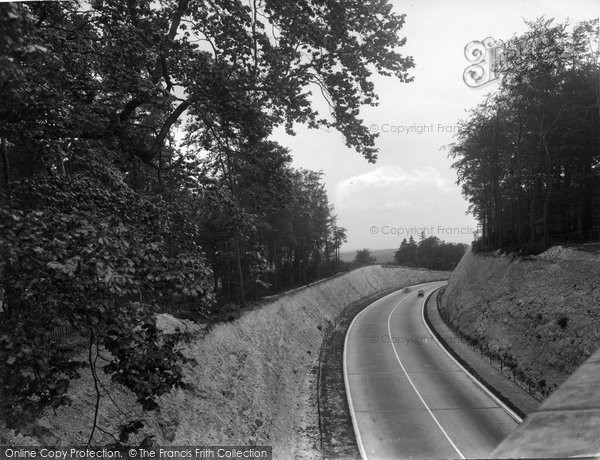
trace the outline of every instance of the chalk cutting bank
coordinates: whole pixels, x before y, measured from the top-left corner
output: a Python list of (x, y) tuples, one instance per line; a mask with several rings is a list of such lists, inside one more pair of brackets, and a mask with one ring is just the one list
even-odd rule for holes
[(511, 255), (467, 253), (454, 271), (442, 298), (440, 312), (451, 328), (492, 358), (508, 377), (515, 380), (539, 400), (543, 400), (600, 347), (600, 254), (570, 248), (554, 247), (535, 257), (519, 258)]
[[(177, 329), (186, 332), (187, 340), (182, 345), (183, 353), (194, 360), (184, 367), (186, 388), (174, 390), (160, 398), (158, 412), (143, 412), (136, 403), (132, 393), (98, 373), (102, 389), (102, 398), (93, 445), (103, 445), (115, 442), (113, 435), (124, 421), (138, 418), (146, 420), (146, 426), (134, 441), (148, 437), (158, 445), (172, 446), (195, 445), (268, 445), (273, 447), (274, 458), (321, 458), (321, 453), (317, 396), (317, 381), (319, 354), (327, 330), (344, 309), (362, 299), (395, 287), (448, 278), (449, 273), (396, 267), (368, 266), (287, 294), (260, 308), (246, 312), (235, 321), (216, 325), (210, 328), (164, 314), (158, 316), (158, 326), (166, 333), (172, 333)], [(83, 372), (81, 378), (72, 382), (69, 391), (73, 405), (48, 412), (40, 421), (32, 436), (22, 436), (0, 426), (0, 444), (29, 445), (85, 445), (90, 434), (94, 416), (95, 392), (91, 374)]]

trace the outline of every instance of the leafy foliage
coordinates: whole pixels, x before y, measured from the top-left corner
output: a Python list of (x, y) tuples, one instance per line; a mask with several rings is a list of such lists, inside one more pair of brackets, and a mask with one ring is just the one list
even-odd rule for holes
[(453, 270), (466, 252), (467, 246), (463, 244), (447, 243), (434, 236), (423, 238), (417, 244), (411, 235), (410, 240), (403, 239), (399, 248), (394, 255), (394, 259), (397, 264), (401, 265), (426, 268), (434, 270)]
[(12, 427), (28, 424), (46, 407), (55, 407), (69, 402), (67, 394), (70, 379), (76, 377), (83, 363), (76, 353), (84, 337), (111, 353), (105, 369), (113, 379), (134, 391), (145, 409), (156, 408), (155, 397), (182, 383), (180, 364), (184, 358), (175, 348), (177, 336), (164, 338), (157, 331), (153, 314), (167, 297), (192, 298), (201, 305), (210, 303), (212, 296), (208, 280), (211, 274), (201, 254), (193, 251), (167, 258), (159, 208), (142, 200), (120, 182), (107, 189), (99, 180), (81, 171), (64, 179), (41, 177), (24, 181), (16, 190), (20, 199), (0, 211), (0, 252), (2, 257), (0, 265), (5, 293), (0, 345), (0, 361), (7, 364), (1, 367), (3, 411)]
[[(83, 10), (77, 2), (35, 3), (19, 6), (8, 25), (22, 33), (23, 46), (11, 48), (7, 54), (14, 83), (8, 91), (3, 117), (10, 121), (12, 131), (34, 126), (42, 131), (32, 135), (60, 139), (71, 137), (118, 141), (122, 151), (151, 163), (159, 158), (171, 128), (187, 110), (191, 125), (204, 136), (205, 148), (233, 135), (249, 140), (268, 136), (274, 126), (283, 124), (292, 133), (294, 123), (335, 128), (343, 134), (347, 144), (360, 152), (371, 162), (376, 158), (375, 137), (359, 117), (361, 105), (376, 105), (377, 96), (369, 79), (373, 69), (404, 81), (412, 80), (407, 72), (413, 65), (412, 58), (403, 57), (397, 50), (406, 42), (399, 36), (405, 17), (391, 13), (391, 5), (382, 0), (335, 2), (317, 2), (306, 0), (292, 4), (279, 0), (253, 1), (248, 6), (239, 1), (159, 1), (141, 0), (125, 5), (117, 0), (94, 0)], [(332, 113), (325, 117), (310, 105), (314, 89), (325, 96)]]
[[(315, 279), (339, 269), (339, 247), (346, 237), (344, 228), (338, 227), (318, 172), (293, 169), (288, 151), (267, 139), (275, 127), (283, 125), (291, 134), (295, 123), (340, 130), (348, 144), (370, 161), (376, 161), (375, 137), (359, 117), (361, 107), (378, 103), (371, 77), (374, 71), (408, 82), (412, 59), (399, 54), (404, 16), (391, 13), (391, 5), (382, 0), (336, 2), (288, 1), (93, 0), (88, 2), (73, 1), (4, 3), (0, 5), (0, 338), (1, 413), (11, 426), (27, 432), (41, 411), (69, 403), (68, 386), (84, 365), (91, 368), (98, 395), (96, 365), (99, 359), (113, 380), (133, 390), (144, 409), (156, 409), (156, 397), (183, 383), (177, 334), (165, 337), (156, 329), (154, 313), (166, 311), (195, 317), (223, 316), (224, 303), (238, 303)], [(123, 424), (119, 440), (126, 440), (141, 427), (139, 419)], [(325, 98), (330, 113), (320, 114), (312, 104), (315, 90)]]
[(484, 234), (473, 248), (480, 250), (503, 248), (527, 253), (544, 251), (551, 243), (580, 242), (598, 238), (600, 175), (599, 101), (597, 87), (600, 70), (598, 62), (598, 20), (579, 23), (569, 32), (566, 24), (553, 24), (551, 20), (541, 19), (529, 24), (529, 31), (508, 41), (504, 54), (503, 74), (499, 91), (473, 111), (469, 119), (463, 122), (456, 142), (449, 148), (463, 193), (470, 202), (470, 210), (480, 222)]
[(240, 152), (218, 151), (208, 156), (203, 163), (206, 171), (204, 197), (200, 199), (198, 212), (203, 223), (201, 242), (212, 260), (216, 289), (222, 299), (243, 302), (245, 294), (254, 299), (264, 293), (280, 290), (309, 282), (319, 277), (333, 273), (340, 266), (336, 252), (343, 241), (332, 210), (319, 173), (295, 169), (290, 166), (291, 158), (287, 150), (272, 142), (263, 142)]
[(376, 258), (369, 249), (357, 250), (354, 258), (354, 262), (358, 265), (371, 265), (376, 263)]

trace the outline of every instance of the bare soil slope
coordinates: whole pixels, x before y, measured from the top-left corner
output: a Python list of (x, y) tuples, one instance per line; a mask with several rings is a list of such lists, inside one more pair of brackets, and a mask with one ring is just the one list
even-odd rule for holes
[[(159, 326), (167, 332), (180, 328), (189, 332), (190, 339), (184, 346), (184, 353), (196, 361), (185, 366), (185, 379), (190, 388), (174, 391), (160, 399), (161, 413), (142, 413), (129, 392), (105, 379), (102, 402), (94, 445), (114, 442), (110, 435), (127, 416), (139, 416), (148, 419), (147, 427), (138, 439), (151, 434), (158, 445), (272, 445), (275, 458), (320, 458), (316, 398), (316, 366), (325, 328), (349, 303), (384, 289), (446, 278), (449, 273), (371, 266), (290, 293), (259, 309), (246, 312), (234, 322), (217, 325), (208, 331), (202, 326), (163, 315), (159, 316)], [(91, 378), (87, 374), (81, 379), (73, 382), (69, 391), (74, 405), (47, 414), (41, 422), (42, 426), (34, 438), (28, 438), (0, 429), (0, 443), (82, 445), (87, 441), (93, 421), (94, 393)]]
[(508, 255), (478, 255), (468, 252), (455, 270), (443, 297), (442, 312), (451, 325), (483, 350), (487, 350), (526, 386), (531, 388), (533, 393), (541, 400), (561, 383), (588, 357), (600, 346), (600, 255), (562, 247), (554, 247), (539, 256), (521, 259)]

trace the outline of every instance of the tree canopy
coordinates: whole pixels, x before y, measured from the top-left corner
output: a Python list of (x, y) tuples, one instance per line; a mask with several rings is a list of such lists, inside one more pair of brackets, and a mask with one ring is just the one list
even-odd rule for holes
[(394, 258), (395, 262), (400, 265), (415, 267), (420, 267), (435, 270), (453, 270), (460, 261), (467, 249), (467, 245), (463, 244), (449, 243), (445, 242), (434, 236), (423, 237), (417, 244), (411, 234), (408, 241), (404, 238), (399, 248), (395, 253)]
[(470, 210), (480, 222), (484, 234), (474, 248), (486, 250), (501, 248), (531, 252), (539, 252), (553, 243), (581, 242), (600, 238), (600, 87), (600, 66), (598, 62), (598, 20), (582, 22), (569, 29), (568, 24), (554, 24), (552, 20), (540, 19), (529, 24), (529, 31), (508, 41), (505, 47), (501, 82), (498, 92), (478, 106), (461, 125), (456, 142), (449, 148), (463, 193), (470, 203)]
[(366, 265), (370, 265), (375, 264), (377, 260), (375, 256), (371, 252), (370, 250), (365, 248), (361, 250), (357, 250), (354, 258), (354, 263), (359, 266)]
[[(121, 151), (151, 164), (159, 161), (165, 142), (185, 112), (191, 118), (186, 128), (208, 148), (224, 139), (240, 144), (266, 137), (274, 126), (283, 124), (290, 133), (297, 122), (314, 127), (333, 127), (343, 134), (347, 143), (373, 162), (376, 158), (375, 139), (359, 117), (360, 107), (378, 103), (370, 77), (374, 71), (410, 82), (407, 71), (414, 65), (411, 58), (402, 56), (397, 49), (406, 41), (399, 34), (405, 16), (391, 13), (391, 5), (381, 0), (335, 2), (255, 0), (247, 4), (240, 1), (142, 0), (125, 2), (118, 0), (95, 0), (86, 5), (75, 2), (44, 2), (4, 7), (6, 29), (3, 80), (10, 83), (3, 93), (2, 119), (6, 136), (18, 133), (56, 144), (67, 154), (72, 139), (117, 142)], [(321, 115), (312, 105), (315, 89), (326, 99), (331, 113)]]
[[(155, 313), (170, 312), (205, 321), (225, 318), (228, 309), (335, 272), (339, 265), (339, 250), (347, 232), (338, 226), (319, 172), (293, 168), (289, 151), (268, 138), (277, 125), (292, 133), (296, 123), (337, 129), (348, 144), (372, 163), (376, 160), (375, 136), (364, 125), (359, 108), (378, 104), (371, 76), (377, 72), (409, 83), (412, 58), (401, 55), (403, 16), (393, 13), (387, 1), (241, 0), (91, 0), (91, 1), (0, 3), (0, 248), (0, 363), (0, 412), (8, 425), (28, 435), (35, 430), (35, 419), (45, 410), (69, 404), (68, 386), (85, 365), (91, 370), (99, 403), (98, 368), (133, 391), (144, 409), (156, 409), (156, 397), (183, 383), (181, 365), (186, 361), (177, 348), (178, 335), (164, 336), (156, 326)], [(124, 444), (142, 423), (134, 420), (113, 436)], [(327, 113), (316, 110), (318, 97), (326, 101)], [(97, 434), (95, 420), (88, 442)]]

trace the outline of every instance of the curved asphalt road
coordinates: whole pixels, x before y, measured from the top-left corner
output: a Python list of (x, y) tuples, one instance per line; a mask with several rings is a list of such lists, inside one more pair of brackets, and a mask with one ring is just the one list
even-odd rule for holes
[[(454, 362), (431, 335), (422, 318), (422, 307), (428, 294), (446, 282), (437, 282), (412, 287), (409, 293), (398, 291), (375, 302), (358, 315), (348, 330), (344, 355), (344, 368), (348, 398), (358, 443), (364, 459), (389, 459), (416, 458), (421, 459), (488, 458), (493, 450), (518, 424), (512, 417), (466, 375), (465, 371)], [(418, 288), (425, 291), (425, 297), (417, 297)]]

